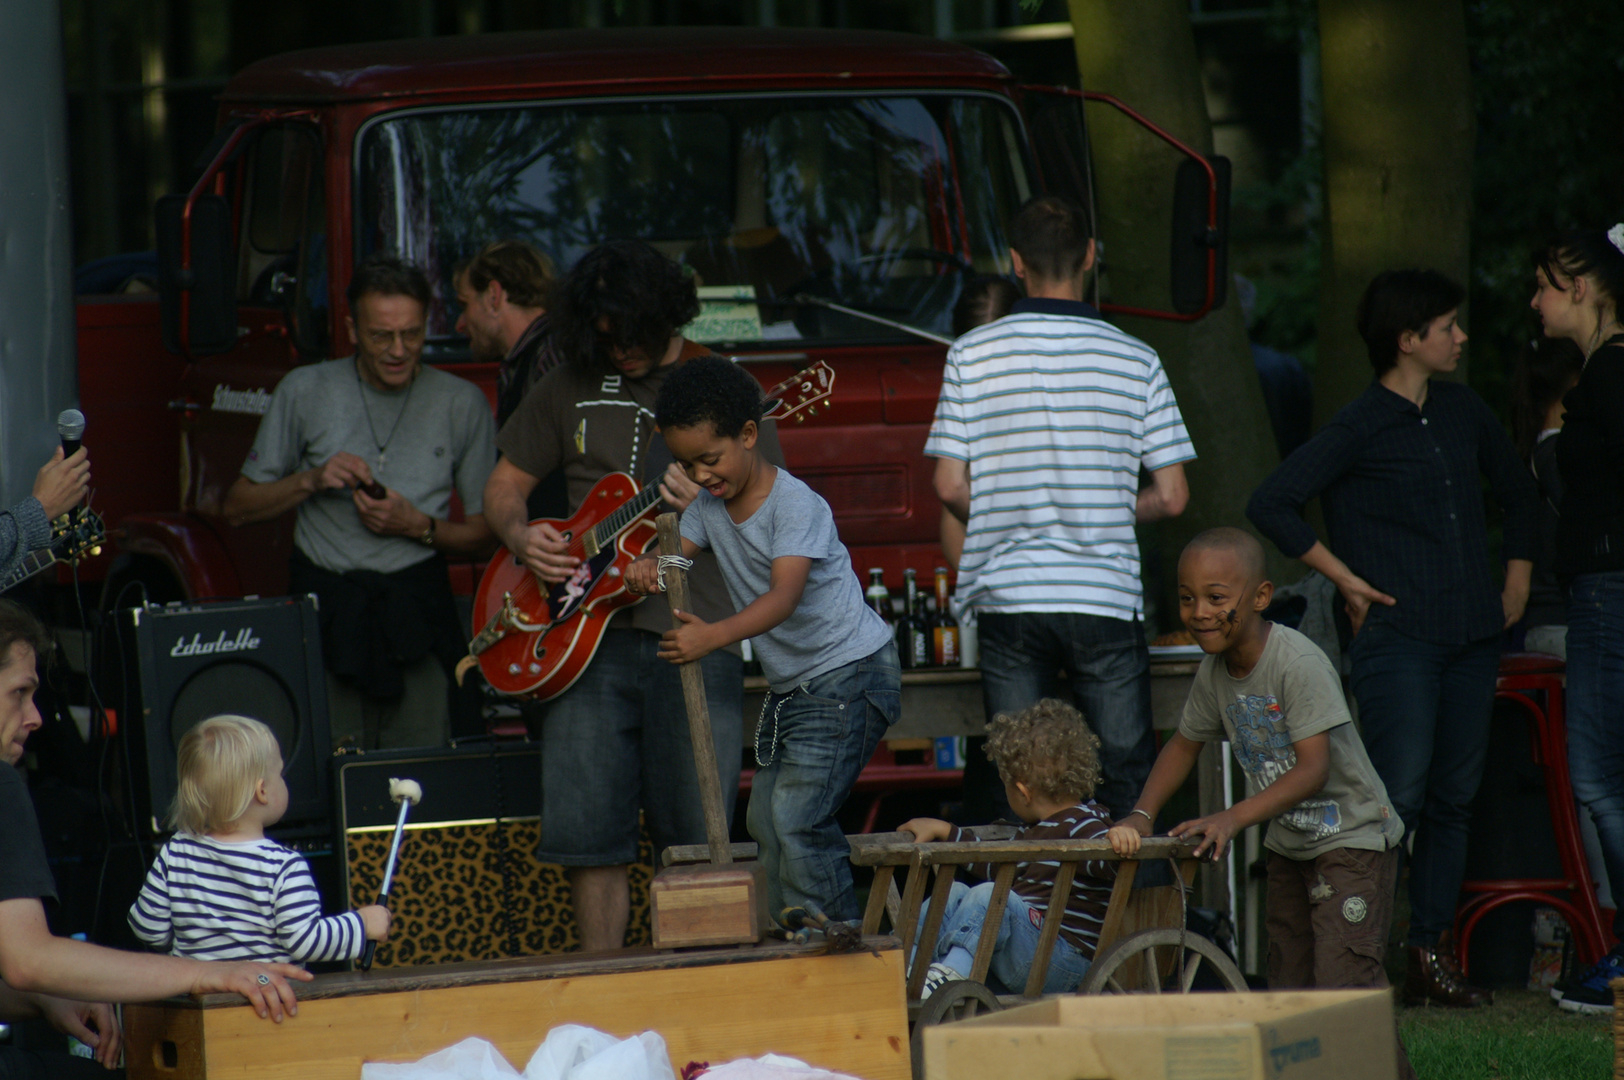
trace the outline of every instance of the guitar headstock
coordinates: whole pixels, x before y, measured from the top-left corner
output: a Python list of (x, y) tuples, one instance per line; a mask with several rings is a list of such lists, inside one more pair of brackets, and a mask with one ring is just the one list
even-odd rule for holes
[(807, 416), (816, 415), (817, 407), (831, 398), (835, 382), (836, 372), (826, 361), (819, 360), (769, 389), (765, 396), (767, 406), (763, 419), (783, 420), (793, 415), (799, 423)]
[(105, 528), (102, 519), (92, 510), (81, 507), (60, 516), (52, 522), (53, 541), (51, 547), (58, 560), (73, 562), (83, 558), (99, 555), (105, 538)]

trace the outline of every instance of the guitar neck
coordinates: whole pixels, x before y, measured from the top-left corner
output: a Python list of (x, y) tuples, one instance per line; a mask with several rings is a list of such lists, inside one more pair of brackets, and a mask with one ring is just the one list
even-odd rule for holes
[(58, 557), (52, 549), (46, 548), (29, 553), (4, 579), (0, 579), (0, 594), (5, 592), (59, 561)]
[(592, 527), (591, 533), (595, 546), (600, 550), (610, 545), (619, 534), (646, 514), (648, 510), (660, 501), (659, 487), (661, 480), (656, 480), (645, 487), (607, 517)]

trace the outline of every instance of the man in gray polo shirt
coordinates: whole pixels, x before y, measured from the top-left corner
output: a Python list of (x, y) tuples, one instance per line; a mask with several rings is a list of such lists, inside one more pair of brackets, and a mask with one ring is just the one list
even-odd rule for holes
[[(487, 557), (496, 544), (482, 513), (484, 483), (495, 460), (492, 412), (482, 393), (470, 382), (421, 364), (430, 287), (422, 271), (392, 256), (374, 255), (358, 265), (347, 292), (355, 356), (296, 368), (277, 385), (247, 460), (225, 501), (224, 514), (234, 525), (269, 520), (296, 508), (295, 550), (290, 562), (290, 591), (319, 595), (333, 738), (352, 740), (363, 749), (440, 744), (449, 734), (449, 669), (467, 649), (452, 597), (444, 554)], [(454, 489), (466, 514), (460, 523), (448, 519)]]

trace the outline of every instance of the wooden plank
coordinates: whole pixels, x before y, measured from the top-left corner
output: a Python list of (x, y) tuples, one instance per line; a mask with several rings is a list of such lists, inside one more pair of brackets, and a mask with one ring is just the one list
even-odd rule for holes
[(864, 935), (869, 936), (878, 933), (889, 892), (895, 888), (894, 880), (895, 866), (882, 866), (875, 869), (875, 874), (868, 897), (863, 918), (862, 931)]
[(1122, 920), (1128, 905), (1139, 863), (1127, 860), (1118, 867), (1112, 893), (1102, 925), (1096, 947), (1096, 956), (1101, 955), (1120, 938)]
[(876, 865), (887, 862), (905, 861), (911, 851), (922, 849), (928, 852), (927, 858), (934, 864), (1068, 859), (1125, 862), (1190, 857), (1197, 842), (1163, 837), (1146, 837), (1137, 856), (1123, 857), (1114, 852), (1106, 839), (1068, 840), (1016, 840), (915, 844), (903, 834), (878, 834), (859, 845), (853, 837), (851, 859), (857, 865)]
[(919, 999), (925, 978), (939, 934), (955, 875), (954, 868), (950, 866), (937, 868), (931, 900), (918, 939), (918, 947), (914, 950), (908, 978), (908, 997), (910, 1001)]
[(1059, 865), (1050, 896), (1033, 962), (1024, 991), (1025, 997), (1036, 997), (1041, 994), (1051, 959), (1060, 931), (1077, 867), (1077, 863), (1063, 862)]
[[(732, 861), (729, 838), (729, 824), (724, 816), (718, 766), (701, 667), (697, 660), (679, 665), (680, 675), (711, 861), (712, 865), (726, 865)], [(691, 612), (686, 571), (679, 566), (669, 566), (662, 573), (675, 629), (685, 626), (676, 614), (679, 610)], [(676, 513), (663, 513), (657, 519), (660, 555), (668, 557), (682, 558), (683, 547)]]
[[(903, 952), (895, 948), (846, 954), (808, 954), (736, 964), (726, 964), (302, 1000), (299, 1015), (279, 1025), (258, 1018), (246, 1005), (198, 1010), (163, 1004), (126, 1007), (130, 1080), (354, 1080), (366, 1061), (410, 1062), (474, 1035), (490, 1040), (516, 1067), (522, 1067), (550, 1029), (561, 1023), (583, 1023), (623, 1038), (651, 1029), (665, 1038), (673, 1065), (679, 1070), (691, 1060), (718, 1062), (776, 1052), (870, 1080), (906, 1080), (910, 1075), (908, 1032), (903, 994)], [(163, 1068), (162, 1036), (182, 1040), (187, 1067)], [(202, 1070), (196, 1070), (191, 1048), (201, 1046)], [(203, 1025), (202, 1038), (187, 1023)]]
[(1000, 865), (994, 880), (994, 886), (986, 911), (981, 934), (979, 936), (970, 978), (975, 981), (985, 983), (997, 937), (997, 929), (1001, 922), (1017, 867), (1012, 861)]
[[(671, 866), (697, 863), (709, 861), (709, 845), (675, 845), (665, 848), (658, 857), (662, 868)], [(735, 842), (730, 845), (731, 861), (743, 861), (758, 859), (758, 845), (752, 842), (746, 843)]]
[(916, 848), (910, 861), (902, 898), (900, 918), (896, 925), (896, 934), (905, 953), (911, 950), (915, 942), (920, 910), (926, 886), (927, 869)]

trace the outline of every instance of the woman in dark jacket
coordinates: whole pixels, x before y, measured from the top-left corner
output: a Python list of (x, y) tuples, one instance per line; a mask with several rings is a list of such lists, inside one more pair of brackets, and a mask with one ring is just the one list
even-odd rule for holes
[[(1556, 449), (1564, 487), (1557, 533), (1557, 573), (1569, 584), (1566, 724), (1573, 791), (1595, 823), (1615, 901), (1624, 893), (1624, 329), (1618, 308), (1624, 297), (1624, 223), (1608, 230), (1569, 233), (1536, 257), (1536, 291), (1530, 304), (1539, 314), (1547, 337), (1572, 340), (1587, 356), (1579, 381), (1564, 399), (1567, 411)], [(1613, 1011), (1609, 980), (1624, 974), (1624, 945), (1616, 945), (1595, 966), (1562, 991), (1561, 1006), (1570, 1011), (1605, 1013)], [(1623, 910), (1613, 923), (1615, 936), (1624, 935)]]

